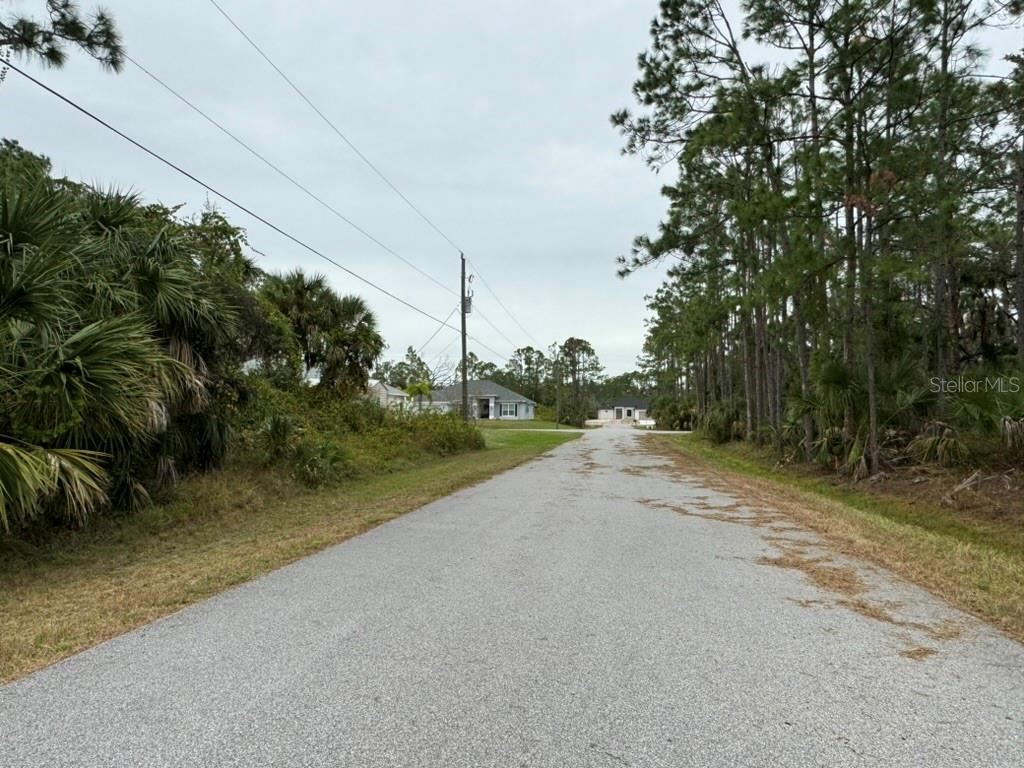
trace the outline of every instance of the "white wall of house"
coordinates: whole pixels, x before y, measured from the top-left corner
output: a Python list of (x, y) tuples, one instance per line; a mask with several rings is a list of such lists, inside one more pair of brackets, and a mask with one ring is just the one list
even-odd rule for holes
[(598, 420), (607, 422), (610, 421), (635, 421), (647, 419), (648, 415), (646, 409), (642, 408), (614, 407), (616, 408), (602, 408), (598, 410)]
[(516, 401), (518, 402), (506, 403), (499, 402), (496, 407), (496, 418), (504, 420), (528, 420), (534, 418), (534, 404), (523, 401)]
[(409, 396), (403, 393), (389, 392), (387, 387), (380, 382), (374, 382), (368, 386), (368, 393), (377, 403), (383, 407), (398, 409), (405, 407), (409, 400)]
[[(503, 410), (502, 402), (493, 397), (489, 398), (471, 398), (469, 402), (473, 418), (483, 418), (481, 404), (482, 399), (488, 401), (489, 409), (489, 414), (486, 418), (493, 420), (529, 420), (535, 418), (535, 404), (521, 401), (505, 405)], [(457, 412), (461, 406), (459, 402), (434, 401), (429, 407), (441, 413)]]

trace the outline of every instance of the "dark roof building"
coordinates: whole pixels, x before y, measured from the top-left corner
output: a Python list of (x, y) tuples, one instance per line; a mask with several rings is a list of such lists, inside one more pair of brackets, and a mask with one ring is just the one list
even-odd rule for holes
[[(468, 385), (469, 398), (494, 398), (498, 401), (511, 402), (521, 402), (534, 404), (534, 401), (501, 385), (489, 380), (469, 380)], [(462, 383), (460, 381), (446, 387), (434, 391), (431, 397), (434, 402), (460, 402), (462, 397)]]
[(638, 396), (626, 395), (617, 398), (608, 403), (604, 404), (602, 408), (630, 408), (642, 410), (649, 410), (649, 400)]

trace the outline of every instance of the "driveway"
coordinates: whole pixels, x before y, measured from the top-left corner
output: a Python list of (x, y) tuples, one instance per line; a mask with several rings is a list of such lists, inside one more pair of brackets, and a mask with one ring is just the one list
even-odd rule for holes
[[(729, 766), (1024, 766), (1024, 647), (884, 572), (830, 555), (810, 536), (766, 508), (750, 505), (718, 485), (645, 450), (647, 436), (627, 429), (593, 430), (533, 462), (444, 499), (337, 546), (0, 689), (0, 763), (4, 766), (245, 766), (474, 766)], [(826, 556), (835, 581), (786, 560), (790, 556), (817, 564)]]

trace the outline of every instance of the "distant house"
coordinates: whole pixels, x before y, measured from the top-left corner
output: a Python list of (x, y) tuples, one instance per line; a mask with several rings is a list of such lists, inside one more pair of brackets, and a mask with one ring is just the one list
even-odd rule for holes
[(368, 383), (367, 394), (379, 404), (383, 407), (399, 409), (406, 407), (410, 399), (409, 395), (403, 390), (380, 381), (372, 381)]
[[(536, 402), (530, 399), (490, 380), (468, 381), (470, 413), (473, 418), (482, 419), (491, 419), (526, 420), (535, 418)], [(430, 407), (441, 412), (459, 412), (462, 404), (462, 382), (457, 383), (433, 392)]]
[(614, 400), (607, 404), (600, 407), (598, 411), (598, 420), (604, 422), (634, 422), (648, 419), (649, 401), (635, 396), (624, 396)]

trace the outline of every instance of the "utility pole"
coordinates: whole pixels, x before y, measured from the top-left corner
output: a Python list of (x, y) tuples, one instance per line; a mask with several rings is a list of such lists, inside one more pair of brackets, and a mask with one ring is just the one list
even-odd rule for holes
[(553, 351), (552, 358), (552, 372), (554, 380), (556, 393), (556, 399), (554, 419), (556, 431), (560, 428), (560, 419), (561, 371), (561, 359), (560, 350), (556, 343), (549, 348), (549, 352)]
[(462, 405), (463, 419), (468, 421), (470, 417), (468, 389), (467, 331), (467, 316), (469, 309), (469, 299), (467, 295), (466, 260), (464, 253), (460, 252), (461, 264), (461, 343), (462, 358), (461, 362), (462, 376)]

